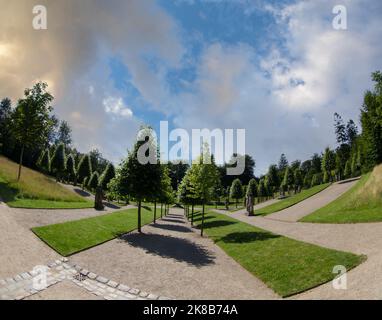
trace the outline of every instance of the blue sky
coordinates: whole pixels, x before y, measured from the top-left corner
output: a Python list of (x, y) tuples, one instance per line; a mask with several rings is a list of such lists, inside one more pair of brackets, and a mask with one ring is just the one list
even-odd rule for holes
[(118, 162), (131, 146), (140, 124), (147, 123), (158, 129), (160, 120), (168, 120), (171, 128), (197, 129), (208, 128), (246, 128), (246, 151), (257, 160), (256, 174), (264, 173), (270, 164), (277, 162), (281, 153), (285, 153), (289, 160), (305, 159), (329, 146), (334, 147), (333, 114), (338, 111), (345, 119), (352, 118), (357, 121), (364, 91), (371, 86), (370, 73), (381, 68), (382, 4), (379, 0), (341, 0), (348, 12), (348, 29), (339, 31), (332, 28), (333, 8), (338, 1), (295, 0), (283, 1), (248, 0), (137, 0), (125, 1), (119, 0), (41, 1), (48, 9), (48, 30), (36, 31), (31, 28), (31, 10), (36, 1), (26, 0), (11, 2), (0, 0), (4, 9), (0, 14), (0, 96), (9, 96), (15, 100), (22, 94), (22, 90), (37, 80), (47, 81), (55, 99), (55, 112), (71, 124), (76, 147), (84, 152), (96, 147), (108, 158)]

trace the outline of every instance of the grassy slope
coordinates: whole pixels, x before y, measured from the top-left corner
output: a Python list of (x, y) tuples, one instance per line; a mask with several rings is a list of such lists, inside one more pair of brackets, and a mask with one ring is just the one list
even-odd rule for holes
[(334, 201), (300, 220), (304, 222), (327, 223), (348, 223), (371, 222), (382, 221), (382, 165), (375, 168), (373, 172), (363, 176), (359, 182), (356, 185)]
[[(334, 265), (344, 265), (348, 270), (360, 264), (365, 258), (351, 253), (337, 251), (298, 241), (282, 236), (276, 235), (224, 215), (213, 212), (209, 212), (206, 217), (205, 228), (205, 233), (230, 256), (250, 272), (259, 278), (277, 293), (284, 297), (298, 293), (332, 280), (336, 276), (332, 272)], [(196, 220), (196, 224), (200, 224), (200, 215)]]
[[(67, 256), (113, 239), (122, 234), (135, 230), (137, 227), (137, 209), (129, 209), (89, 218), (46, 226), (33, 228), (32, 231), (46, 243), (63, 256)], [(153, 220), (153, 213), (148, 210), (142, 209), (142, 225), (149, 223)]]
[(71, 191), (66, 189), (58, 184), (52, 179), (38, 172), (25, 167), (22, 168), (22, 174), (19, 182), (15, 181), (18, 169), (18, 165), (4, 157), (0, 157), (0, 196), (8, 205), (13, 207), (34, 208), (77, 208), (92, 207), (93, 203), (88, 201)]
[(289, 197), (285, 199), (279, 201), (271, 205), (265, 207), (258, 210), (255, 210), (255, 215), (262, 215), (264, 216), (272, 213), (277, 212), (292, 206), (326, 189), (330, 184), (328, 182), (327, 184), (323, 184), (321, 185), (315, 186), (309, 189), (303, 190), (299, 193), (295, 195)]

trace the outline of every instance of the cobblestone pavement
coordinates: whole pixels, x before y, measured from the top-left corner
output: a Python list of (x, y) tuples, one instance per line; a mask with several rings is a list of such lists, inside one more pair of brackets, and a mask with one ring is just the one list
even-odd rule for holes
[(102, 299), (109, 300), (167, 300), (167, 297), (159, 296), (133, 288), (106, 278), (90, 271), (82, 268), (69, 262), (65, 257), (60, 260), (57, 260), (45, 266), (36, 266), (32, 271), (24, 272), (13, 277), (0, 280), (0, 300), (22, 300), (41, 293), (51, 287), (66, 281), (73, 283), (87, 292)]

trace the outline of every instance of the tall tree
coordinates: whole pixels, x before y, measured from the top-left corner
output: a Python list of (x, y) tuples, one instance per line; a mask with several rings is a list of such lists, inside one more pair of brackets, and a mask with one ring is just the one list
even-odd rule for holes
[(324, 179), (323, 177), (324, 182), (328, 182), (333, 180), (333, 171), (335, 171), (336, 164), (334, 152), (328, 147), (325, 150), (322, 160), (322, 171), (324, 175)]
[(334, 116), (334, 123), (336, 139), (338, 144), (343, 145), (341, 144), (346, 144), (348, 141), (347, 133), (346, 131), (346, 127), (342, 118), (338, 113), (335, 113)]
[(92, 173), (92, 166), (91, 164), (89, 155), (85, 154), (86, 155), (83, 155), (78, 165), (77, 172), (78, 181), (81, 183), (84, 179), (86, 177), (90, 177)]
[(50, 93), (46, 91), (47, 87), (46, 83), (39, 82), (30, 89), (25, 89), (24, 94), (24, 98), (19, 100), (16, 108), (12, 116), (12, 129), (14, 137), (21, 147), (17, 180), (20, 180), (24, 152), (25, 148), (31, 147), (36, 144), (42, 144), (47, 140), (53, 124), (50, 115), (52, 108), (50, 104), (54, 98)]
[(274, 192), (279, 189), (280, 184), (280, 180), (278, 172), (277, 166), (273, 164), (274, 165), (270, 165), (267, 175), (270, 189), (271, 194), (273, 197)]
[(51, 171), (51, 168), (50, 163), (51, 165), (50, 152), (48, 147), (47, 149), (43, 150), (37, 164), (38, 168), (43, 172), (47, 174)]
[(363, 105), (361, 109), (362, 141), (365, 157), (365, 170), (371, 170), (376, 165), (382, 163), (382, 73), (378, 71), (372, 74), (372, 78), (375, 83), (375, 87), (373, 91), (367, 91), (364, 96)]
[(74, 183), (75, 186), (76, 184), (76, 165), (75, 160), (72, 154), (70, 154), (67, 158), (66, 163), (66, 167), (67, 177), (68, 181), (70, 181)]
[(56, 144), (60, 144), (61, 143), (65, 145), (65, 147), (69, 147), (71, 145), (72, 141), (72, 130), (68, 123), (68, 122), (63, 120), (63, 121), (60, 122), (60, 124), (57, 135)]
[(241, 179), (235, 179), (232, 184), (231, 186), (230, 193), (231, 198), (235, 199), (236, 201), (236, 209), (238, 205), (238, 200), (242, 198), (243, 196), (243, 191), (242, 184), (240, 180)]
[(55, 151), (51, 160), (51, 170), (56, 174), (56, 178), (58, 182), (61, 178), (66, 169), (66, 162), (65, 147), (62, 143), (57, 146)]
[(97, 171), (93, 172), (89, 179), (87, 183), (87, 187), (88, 186), (90, 190), (94, 191), (98, 186), (99, 182), (99, 175)]
[(292, 170), (288, 167), (287, 167), (285, 171), (283, 182), (282, 181), (283, 190), (288, 190), (289, 195), (292, 187), (294, 184), (294, 175)]
[(116, 175), (114, 165), (111, 163), (109, 163), (104, 171), (100, 177), (99, 182), (99, 183), (103, 190), (106, 190), (108, 184), (115, 176)]
[[(152, 199), (156, 194), (160, 193), (161, 189), (162, 168), (159, 162), (157, 145), (151, 127), (142, 127), (139, 133), (137, 141), (136, 140), (133, 150), (128, 155), (127, 159), (123, 163), (123, 168), (121, 171), (121, 182), (126, 185), (128, 194), (132, 197), (135, 198), (138, 204), (138, 232), (141, 232), (141, 213), (142, 201), (147, 198)], [(143, 160), (149, 160), (146, 162)], [(152, 160), (150, 164), (150, 159)]]

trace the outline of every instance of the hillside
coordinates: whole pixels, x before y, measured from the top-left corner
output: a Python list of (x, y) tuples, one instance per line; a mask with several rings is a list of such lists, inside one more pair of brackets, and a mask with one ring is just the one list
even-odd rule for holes
[(361, 179), (355, 186), (336, 200), (326, 206), (303, 218), (301, 221), (306, 222), (335, 223), (346, 223), (369, 222), (382, 221), (382, 164), (374, 168), (372, 172), (365, 175)]
[(38, 208), (79, 208), (90, 207), (93, 205), (80, 196), (56, 183), (54, 179), (38, 172), (25, 167), (22, 168), (22, 174), (19, 182), (16, 181), (18, 166), (19, 165), (4, 157), (0, 156), (0, 196), (4, 202), (13, 207)]

